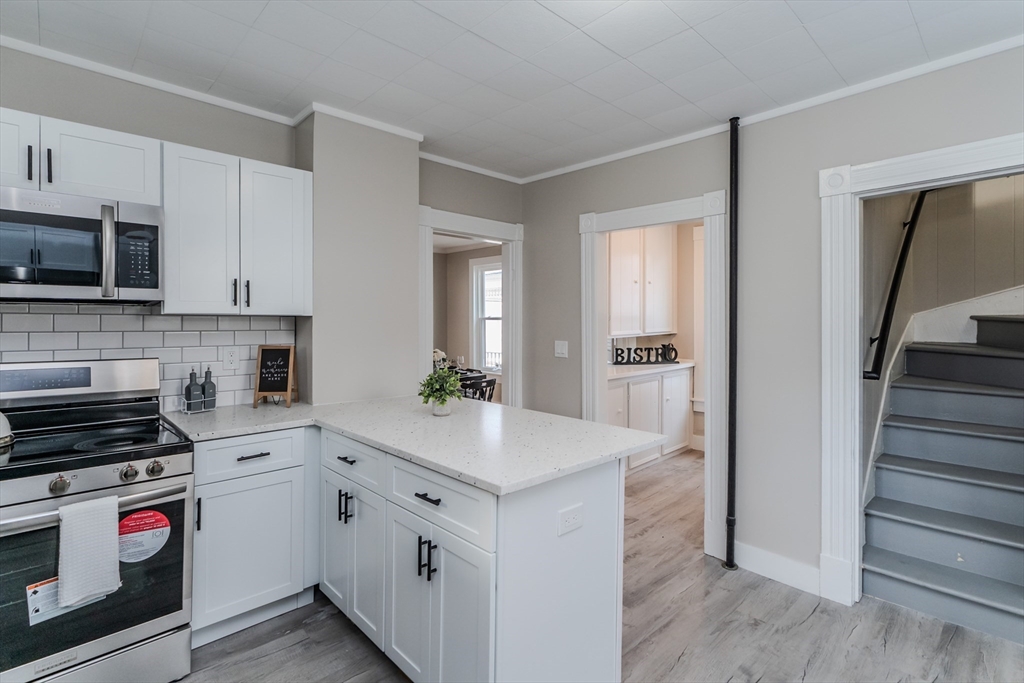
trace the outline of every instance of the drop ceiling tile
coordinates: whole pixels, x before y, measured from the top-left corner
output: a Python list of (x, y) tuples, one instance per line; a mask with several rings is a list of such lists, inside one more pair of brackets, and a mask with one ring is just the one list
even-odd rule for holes
[(40, 45), (71, 55), (99, 63), (130, 71), (134, 56), (112, 50), (62, 34), (49, 31), (44, 28), (40, 30)]
[(345, 0), (341, 2), (337, 0), (303, 0), (304, 4), (332, 16), (356, 27), (361, 27), (382, 9), (388, 0)]
[(28, 42), (38, 44), (39, 40), (38, 6), (36, 0), (4, 0), (0, 5), (0, 33), (7, 36)]
[(546, 94), (532, 100), (530, 104), (552, 118), (567, 118), (604, 104), (603, 100), (590, 94), (575, 86), (570, 84)]
[(434, 98), (393, 83), (388, 83), (363, 102), (368, 105), (385, 109), (395, 113), (404, 115), (406, 120), (422, 113), (440, 103)]
[(263, 93), (255, 93), (227, 85), (218, 81), (213, 84), (209, 89), (208, 94), (242, 104), (265, 110), (270, 110), (275, 106), (279, 100), (267, 95)]
[(854, 84), (914, 66), (928, 61), (928, 57), (915, 24), (903, 29), (827, 55), (832, 64), (848, 84)]
[(308, 50), (276, 37), (252, 29), (246, 35), (234, 54), (234, 59), (242, 61), (301, 80), (305, 79), (312, 71), (324, 61), (324, 55)]
[(502, 143), (506, 147), (520, 151), (523, 155), (532, 155), (551, 147), (550, 142), (534, 135), (527, 133), (519, 133)]
[(562, 39), (574, 31), (573, 25), (537, 3), (519, 0), (506, 5), (476, 26), (473, 32), (500, 47), (522, 58), (527, 58)]
[(147, 23), (147, 27), (161, 33), (229, 55), (233, 54), (249, 30), (247, 26), (204, 9), (178, 0), (162, 0), (152, 5)]
[[(212, 81), (216, 79), (227, 62), (229, 58), (221, 53), (198, 46), (146, 29), (136, 57), (169, 69), (173, 72), (180, 72)], [(150, 68), (150, 72), (155, 70)]]
[(475, 86), (456, 96), (448, 99), (449, 103), (484, 117), (490, 117), (518, 106), (522, 104), (522, 101), (504, 94), (487, 86), (481, 84)]
[(536, 66), (527, 62), (520, 63), (486, 81), (487, 85), (508, 95), (524, 101), (533, 99), (567, 84), (564, 80), (543, 70)]
[(682, 136), (712, 127), (720, 123), (694, 104), (688, 104), (682, 107), (657, 114), (646, 119), (647, 123), (657, 128), (672, 137)]
[(522, 158), (524, 155), (501, 145), (492, 145), (478, 152), (473, 155), (478, 164), (485, 167), (490, 167), (494, 165), (504, 165)]
[[(110, 17), (141, 25), (145, 24), (151, 4), (150, 0), (133, 0), (127, 3), (120, 0), (75, 0), (75, 4)], [(5, 4), (9, 0), (4, 0)]]
[(717, 16), (740, 4), (743, 0), (665, 0), (664, 4), (676, 14), (688, 25), (692, 27)]
[(845, 87), (846, 83), (827, 59), (823, 57), (819, 59), (757, 81), (757, 85), (778, 104), (783, 105), (797, 102)]
[(663, 84), (658, 84), (614, 101), (613, 105), (638, 118), (645, 119), (663, 112), (679, 108), (689, 103), (686, 99)]
[(575, 82), (576, 86), (608, 102), (614, 101), (631, 94), (657, 84), (655, 79), (627, 60), (621, 60)]
[(357, 101), (362, 101), (385, 85), (387, 81), (349, 66), (328, 58), (310, 74), (306, 81), (312, 84), (326, 89)]
[(288, 95), (301, 81), (295, 78), (255, 65), (235, 59), (229, 59), (215, 82), (235, 88), (262, 95), (272, 98), (275, 103)]
[(664, 133), (648, 123), (640, 120), (636, 120), (632, 122), (614, 129), (606, 133), (608, 137), (630, 147), (640, 146), (648, 144), (664, 139)]
[[(918, 24), (938, 17), (945, 14), (967, 8), (975, 4), (979, 4), (979, 0), (909, 0), (909, 4), (915, 20)], [(996, 0), (997, 3), (1003, 0)]]
[(577, 150), (573, 150), (565, 147), (554, 145), (549, 145), (548, 147), (538, 152), (528, 155), (532, 158), (540, 162), (544, 165), (544, 170), (550, 170), (567, 166), (575, 162), (580, 158), (580, 154)]
[[(864, 0), (787, 0), (787, 4), (802, 23), (806, 24), (823, 18), (831, 14), (850, 8)], [(927, 0), (931, 3), (936, 0)]]
[(351, 112), (360, 101), (337, 93), (326, 88), (307, 82), (302, 82), (294, 90), (281, 100), (280, 104), (293, 108), (297, 114), (313, 102)]
[(722, 55), (694, 30), (687, 30), (652, 46), (631, 56), (630, 61), (661, 81), (666, 81), (701, 66), (721, 59)]
[(132, 71), (137, 74), (167, 83), (202, 92), (207, 92), (214, 81), (191, 73), (177, 70), (161, 64), (148, 61), (138, 56), (133, 62)]
[(754, 2), (746, 2), (700, 24), (695, 30), (724, 55), (728, 57), (748, 47), (782, 34), (789, 30), (799, 27), (800, 23), (796, 16), (783, 0), (758, 0)]
[(925, 21), (918, 20), (918, 28), (930, 58), (937, 59), (1024, 33), (1024, 1), (991, 0), (987, 2), (975, 2), (959, 10), (933, 17)]
[(529, 157), (520, 157), (520, 158), (505, 165), (505, 173), (517, 177), (528, 177), (548, 170), (552, 170), (546, 163)]
[(378, 122), (399, 126), (403, 126), (410, 118), (409, 114), (396, 112), (371, 103), (368, 99), (355, 105), (350, 112), (360, 115)]
[(736, 53), (729, 57), (729, 61), (752, 80), (757, 80), (823, 57), (824, 55), (807, 33), (803, 27), (799, 27), (783, 34)]
[(743, 117), (748, 116), (774, 108), (778, 105), (752, 82), (696, 102), (697, 106), (713, 117), (723, 122), (735, 116)]
[(691, 102), (696, 102), (703, 99), (747, 83), (749, 79), (745, 76), (729, 62), (723, 59), (697, 68), (668, 81), (665, 84)]
[(269, 0), (195, 0), (189, 3), (200, 7), (204, 9), (224, 17), (251, 27), (267, 4)]
[(537, 129), (535, 133), (536, 136), (553, 143), (560, 144), (564, 144), (585, 138), (593, 134), (593, 131), (566, 120), (549, 121), (544, 126)]
[(388, 3), (361, 27), (370, 33), (422, 56), (428, 56), (453, 40), (464, 32), (463, 28), (418, 4), (409, 0), (395, 0)]
[(623, 57), (628, 57), (685, 30), (687, 26), (677, 15), (660, 2), (642, 1), (632, 1), (619, 6), (584, 28), (586, 33)]
[(459, 134), (486, 142), (493, 145), (508, 140), (520, 132), (515, 129), (491, 119), (486, 119), (461, 130)]
[(466, 29), (471, 29), (506, 4), (506, 0), (475, 0), (468, 2), (464, 0), (416, 0), (423, 6)]
[(394, 82), (427, 95), (443, 100), (453, 97), (471, 88), (475, 84), (472, 80), (454, 72), (429, 60), (424, 60), (397, 77)]
[(907, 2), (901, 0), (888, 2), (863, 2), (810, 23), (806, 25), (807, 31), (827, 56), (837, 51), (854, 47), (867, 41), (915, 24), (914, 17)]
[(335, 60), (387, 80), (393, 80), (423, 59), (415, 54), (361, 30), (359, 30), (342, 43), (338, 49), (330, 57)]
[(604, 104), (598, 107), (570, 117), (568, 121), (584, 128), (594, 133), (598, 133), (622, 126), (635, 120), (633, 116), (610, 104)]
[(467, 157), (488, 147), (489, 143), (457, 134), (442, 139), (421, 148), (425, 153), (448, 157)]
[(342, 43), (356, 31), (354, 27), (295, 0), (271, 0), (254, 24), (253, 28), (292, 44), (323, 55), (330, 55), (339, 48)]
[(416, 119), (451, 129), (457, 132), (480, 121), (481, 117), (469, 112), (446, 103), (441, 103), (419, 115)]
[(624, 151), (634, 145), (622, 141), (615, 137), (610, 137), (607, 132), (586, 138), (571, 144), (570, 148), (584, 155), (585, 158), (589, 160), (600, 158), (612, 154)]
[(553, 45), (530, 57), (528, 61), (537, 66), (568, 81), (575, 81), (619, 60), (619, 56), (581, 31), (576, 31)]
[(45, 0), (39, 3), (39, 16), (40, 28), (44, 31), (63, 35), (80, 42), (94, 46), (106, 52), (114, 52), (134, 57), (142, 38), (144, 25), (138, 22), (115, 18), (80, 5), (59, 0)]
[(518, 57), (472, 33), (466, 32), (433, 54), (431, 60), (476, 81), (483, 81), (519, 63)]
[(522, 132), (532, 132), (540, 129), (552, 121), (552, 117), (530, 104), (524, 104), (494, 116), (493, 120)]
[(584, 27), (622, 4), (625, 0), (541, 0), (540, 4), (547, 8), (578, 28)]

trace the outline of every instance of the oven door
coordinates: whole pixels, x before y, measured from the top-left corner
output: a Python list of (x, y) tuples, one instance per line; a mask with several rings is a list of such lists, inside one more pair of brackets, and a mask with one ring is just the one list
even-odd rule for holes
[[(189, 623), (191, 616), (193, 492), (193, 475), (188, 475), (41, 501), (0, 509), (0, 655), (0, 678), (6, 683), (29, 681), (68, 668)], [(69, 610), (55, 606), (58, 559), (58, 506), (111, 495), (119, 496), (121, 588), (103, 598)]]

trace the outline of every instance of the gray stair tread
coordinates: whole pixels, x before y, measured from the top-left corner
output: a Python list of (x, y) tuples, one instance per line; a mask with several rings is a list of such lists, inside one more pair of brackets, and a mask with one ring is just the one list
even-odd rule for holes
[(865, 507), (865, 513), (928, 528), (935, 529), (1020, 549), (1024, 549), (1024, 527), (982, 518), (879, 497), (874, 497)]
[(876, 461), (877, 468), (902, 471), (924, 476), (957, 481), (1017, 492), (1024, 492), (1024, 475), (909, 457), (882, 453)]
[(970, 319), (977, 321), (1015, 322), (1024, 323), (1024, 315), (971, 315)]
[(882, 421), (885, 425), (904, 428), (947, 433), (952, 433), (1011, 441), (1019, 441), (1024, 442), (1024, 429), (935, 419), (893, 415), (889, 415)]
[(904, 375), (892, 381), (891, 388), (898, 388), (955, 393), (975, 394), (1017, 398), (1024, 398), (1024, 390), (1002, 387), (922, 377)]
[(895, 578), (940, 592), (1024, 617), (1024, 591), (1021, 586), (911, 557), (868, 545), (863, 547), (863, 569)]
[(1024, 351), (1000, 347), (988, 346), (970, 343), (924, 342), (915, 342), (907, 345), (905, 350), (912, 351), (921, 351), (926, 352), (1001, 358), (1020, 360), (1024, 360)]

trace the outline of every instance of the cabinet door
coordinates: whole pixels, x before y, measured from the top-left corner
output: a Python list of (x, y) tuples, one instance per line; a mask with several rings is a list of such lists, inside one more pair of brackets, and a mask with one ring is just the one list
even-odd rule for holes
[(321, 504), (321, 564), (320, 589), (347, 616), (350, 611), (350, 593), (352, 578), (352, 540), (354, 525), (350, 517), (347, 523), (344, 514), (346, 501), (345, 494), (351, 494), (351, 482), (328, 469), (322, 467)]
[(39, 122), (40, 116), (4, 108), (0, 108), (0, 186), (38, 190), (40, 186)]
[(620, 382), (613, 384), (609, 384), (607, 396), (607, 423), (614, 426), (624, 427), (628, 427), (628, 386), (626, 382)]
[(164, 221), (162, 255), (162, 270), (165, 282), (164, 313), (229, 314), (239, 312), (239, 158), (215, 152), (166, 143), (164, 147)]
[(241, 159), (241, 186), (240, 239), (241, 247), (242, 313), (258, 315), (312, 315), (312, 189), (311, 174), (307, 171), (250, 160)]
[[(628, 424), (630, 428), (655, 433), (661, 433), (660, 417), (661, 413), (661, 405), (660, 377), (656, 376), (649, 378), (636, 380), (629, 382), (628, 411)], [(650, 461), (658, 457), (661, 451), (659, 446), (643, 452), (629, 456), (629, 467), (632, 468)]]
[(618, 337), (633, 336), (642, 334), (642, 260), (641, 255), (642, 229), (608, 232), (609, 260), (609, 336)]
[(431, 523), (389, 502), (385, 504), (387, 513), (384, 653), (415, 683), (428, 679), (430, 662), (431, 592), (427, 569), (419, 567), (427, 558), (427, 545), (421, 545), (421, 541), (430, 542), (432, 527)]
[(668, 441), (662, 448), (664, 454), (679, 450), (689, 444), (690, 419), (690, 370), (684, 370), (663, 375), (662, 384), (662, 433), (668, 437)]
[(438, 569), (431, 582), (431, 654), (430, 681), (474, 683), (493, 680), (494, 629), (493, 624), (495, 594), (494, 577), (494, 556), (435, 526), (432, 531), (435, 548), (432, 552), (432, 565)]
[(40, 143), (42, 158), (41, 189), (60, 193), (154, 205), (161, 205), (160, 141), (154, 139), (46, 117), (40, 117)]
[(301, 592), (303, 588), (303, 467), (284, 470), (219, 482), (196, 487), (196, 524), (194, 539), (192, 628), (198, 629)]
[(349, 513), (355, 515), (349, 519), (352, 530), (352, 566), (348, 616), (370, 639), (379, 648), (383, 648), (384, 620), (384, 590), (387, 519), (385, 499), (355, 483), (350, 483)]
[(650, 227), (643, 230), (644, 277), (643, 298), (643, 329), (645, 334), (662, 334), (675, 332), (676, 304), (676, 283), (675, 272), (677, 228), (673, 225)]

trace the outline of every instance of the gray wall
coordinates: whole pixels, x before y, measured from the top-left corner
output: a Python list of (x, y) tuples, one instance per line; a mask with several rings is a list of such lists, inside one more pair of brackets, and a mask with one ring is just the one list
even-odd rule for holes
[(433, 304), (434, 308), (433, 323), (433, 348), (443, 350), (447, 349), (448, 321), (448, 282), (447, 255), (442, 253), (434, 253), (433, 258)]
[(6, 48), (0, 48), (0, 106), (222, 152), (283, 165), (294, 165), (294, 132), (292, 127), (130, 82)]
[[(1024, 50), (1016, 49), (743, 128), (741, 134), (739, 282), (738, 541), (817, 567), (820, 544), (821, 227), (818, 170), (892, 157), (1024, 131)], [(574, 416), (581, 414), (579, 214), (612, 210), (696, 196), (728, 186), (728, 141), (723, 134), (526, 185), (524, 189), (525, 407)], [(554, 339), (570, 339), (570, 358), (556, 360), (550, 351)]]
[(522, 223), (522, 186), (509, 182), (456, 168), (443, 164), (420, 159), (420, 204), (437, 209), (511, 223)]

